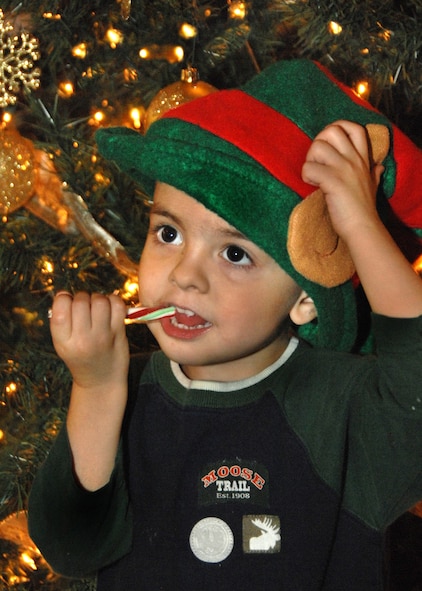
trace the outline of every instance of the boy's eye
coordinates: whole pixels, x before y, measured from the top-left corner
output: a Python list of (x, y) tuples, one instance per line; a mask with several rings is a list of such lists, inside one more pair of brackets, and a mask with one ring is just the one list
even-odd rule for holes
[(231, 263), (235, 265), (243, 266), (247, 266), (253, 263), (251, 259), (244, 249), (238, 246), (234, 245), (230, 245), (224, 250), (222, 255), (224, 259)]
[(179, 245), (182, 241), (182, 237), (180, 233), (173, 227), (169, 225), (165, 225), (160, 227), (157, 231), (157, 235), (159, 240), (164, 243), (167, 243)]

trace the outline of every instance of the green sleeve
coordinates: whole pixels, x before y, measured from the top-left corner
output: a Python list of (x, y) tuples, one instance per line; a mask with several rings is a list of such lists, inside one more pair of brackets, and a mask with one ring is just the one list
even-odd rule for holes
[(302, 441), (309, 455), (314, 470), (337, 495), (341, 495), (345, 508), (374, 529), (382, 530), (422, 498), (422, 317), (414, 319), (397, 319), (373, 315), (373, 327), (377, 345), (377, 354), (373, 356), (353, 356), (341, 353), (333, 356), (330, 352), (304, 352), (296, 356), (296, 366), (292, 368), (292, 393), (283, 405), (290, 424)]
[(130, 550), (132, 533), (131, 517), (120, 454), (109, 483), (96, 492), (88, 492), (79, 486), (73, 475), (72, 458), (65, 426), (59, 435), (46, 460), (36, 476), (30, 495), (28, 510), (29, 531), (32, 538), (54, 571), (67, 577), (80, 577), (90, 575), (103, 566), (116, 560)]
[(422, 317), (415, 319), (396, 319), (373, 315), (373, 324), (377, 347), (377, 361), (362, 383), (362, 392), (355, 399), (351, 407), (350, 431), (353, 435), (349, 458), (351, 475), (354, 475), (350, 501), (352, 510), (362, 515), (369, 524), (379, 528), (391, 523), (422, 498)]

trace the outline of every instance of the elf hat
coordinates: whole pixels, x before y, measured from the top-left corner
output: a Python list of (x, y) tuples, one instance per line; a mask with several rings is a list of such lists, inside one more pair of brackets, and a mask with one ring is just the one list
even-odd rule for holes
[(325, 126), (341, 118), (372, 126), (374, 160), (382, 160), (385, 168), (381, 188), (396, 214), (407, 224), (415, 228), (422, 228), (422, 204), (416, 202), (422, 179), (421, 152), (381, 114), (330, 75), (321, 65), (307, 60), (292, 60), (275, 63), (239, 89), (219, 91), (171, 110), (151, 125), (145, 136), (127, 128), (107, 128), (99, 130), (96, 137), (100, 152), (126, 172), (152, 197), (156, 180), (172, 185), (193, 197), (239, 230), (271, 256), (314, 300), (318, 313), (317, 323), (301, 327), (301, 335), (316, 346), (340, 350), (350, 350), (356, 341), (357, 329), (354, 288), (351, 280), (354, 270), (348, 252), (333, 231), (321, 194), (301, 179), (301, 171), (308, 150), (314, 138)]

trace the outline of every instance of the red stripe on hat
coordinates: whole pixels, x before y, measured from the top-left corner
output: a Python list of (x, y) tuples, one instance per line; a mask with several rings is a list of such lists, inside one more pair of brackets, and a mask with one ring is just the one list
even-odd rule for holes
[[(259, 163), (278, 180), (289, 187), (301, 197), (304, 198), (314, 191), (314, 187), (302, 181), (301, 171), (312, 140), (289, 119), (271, 107), (240, 90), (219, 91), (217, 102), (214, 94), (192, 101), (166, 113), (162, 118), (176, 118), (193, 124), (217, 136), (235, 146)], [(294, 150), (288, 151), (288, 145), (294, 145)]]
[[(413, 228), (422, 229), (422, 201), (421, 197), (422, 177), (422, 152), (398, 127), (391, 123), (393, 134), (393, 153), (396, 164), (396, 181), (395, 190), (389, 202), (396, 215), (406, 224)], [(337, 80), (328, 69), (318, 62), (314, 62), (316, 66), (354, 102), (368, 110), (379, 113), (372, 105), (363, 99), (349, 87)]]
[(422, 229), (422, 201), (421, 197), (422, 177), (422, 151), (413, 144), (409, 138), (395, 126), (393, 124), (393, 133), (394, 155), (396, 162), (397, 169), (396, 174), (396, 188), (392, 196), (389, 201), (393, 209), (398, 216), (404, 223), (413, 228)]

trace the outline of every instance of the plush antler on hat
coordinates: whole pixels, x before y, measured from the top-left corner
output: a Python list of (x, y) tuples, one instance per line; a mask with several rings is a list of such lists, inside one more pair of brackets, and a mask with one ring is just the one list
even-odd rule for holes
[[(375, 128), (368, 127), (372, 138), (382, 135), (382, 151), (372, 148), (377, 160), (387, 154), (383, 161), (382, 190), (395, 212), (407, 224), (414, 228), (422, 228), (422, 201), (419, 196), (422, 179), (421, 151), (383, 116), (349, 89), (337, 81), (320, 65), (307, 60), (289, 60), (273, 64), (240, 89), (217, 92), (169, 111), (151, 126), (145, 136), (125, 128), (102, 129), (96, 134), (100, 151), (133, 177), (151, 196), (157, 179), (189, 194), (243, 233), (271, 256), (313, 299), (318, 311), (318, 323), (301, 327), (301, 334), (315, 345), (348, 351), (356, 341), (357, 327), (354, 289), (349, 277), (354, 273), (347, 252), (334, 234), (321, 196), (315, 196), (315, 188), (301, 180), (301, 170), (313, 139), (325, 127), (336, 120), (347, 119), (366, 126), (376, 124)], [(325, 267), (323, 274), (318, 267), (322, 260)], [(319, 222), (325, 220), (324, 231)]]

